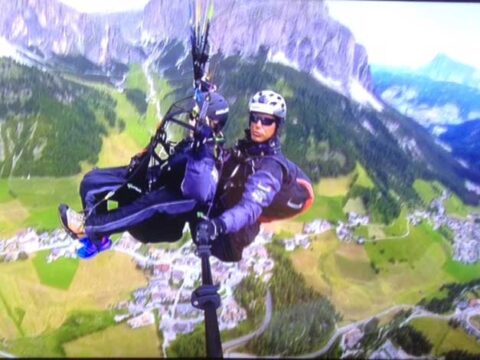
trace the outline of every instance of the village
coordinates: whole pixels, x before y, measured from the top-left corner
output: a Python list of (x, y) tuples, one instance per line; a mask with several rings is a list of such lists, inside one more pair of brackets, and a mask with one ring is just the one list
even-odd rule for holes
[[(433, 229), (437, 231), (443, 227), (447, 228), (451, 231), (453, 240), (452, 246), (453, 252), (453, 259), (466, 264), (472, 264), (480, 261), (480, 214), (471, 214), (465, 219), (447, 215), (444, 203), (451, 195), (448, 191), (443, 191), (442, 195), (438, 198), (433, 200), (427, 210), (415, 210), (406, 217), (409, 225), (415, 226), (419, 224), (423, 221), (429, 221), (432, 225)], [(323, 219), (317, 219), (309, 223), (305, 224), (302, 233), (294, 235), (294, 237), (283, 240), (284, 246), (286, 251), (292, 251), (299, 246), (306, 249), (310, 247), (310, 238), (314, 236), (330, 230), (335, 227), (336, 236), (340, 241), (347, 242), (354, 242), (360, 245), (366, 244), (367, 239), (354, 233), (355, 229), (360, 226), (365, 226), (370, 223), (370, 219), (368, 215), (364, 215), (353, 212), (347, 213), (348, 219), (346, 222), (338, 221), (336, 225), (329, 222)], [(377, 241), (383, 239), (374, 239)]]
[(433, 200), (430, 205), (428, 210), (417, 210), (408, 216), (408, 220), (411, 225), (416, 225), (425, 220), (430, 221), (434, 230), (438, 230), (442, 227), (446, 227), (452, 232), (453, 240), (452, 248), (453, 250), (453, 259), (466, 264), (473, 264), (480, 260), (480, 214), (469, 214), (466, 219), (463, 219), (447, 215), (444, 203), (450, 196), (450, 192), (444, 191), (439, 198)]
[[(148, 278), (147, 286), (135, 290), (132, 294), (131, 299), (122, 301), (115, 306), (119, 313), (115, 317), (115, 322), (126, 322), (132, 329), (155, 324), (158, 312), (159, 330), (163, 332), (164, 348), (179, 335), (192, 332), (199, 323), (203, 322), (203, 313), (191, 305), (191, 294), (201, 283), (201, 261), (195, 254), (195, 245), (189, 240), (177, 250), (168, 250), (149, 245), (146, 254), (140, 251), (142, 244), (125, 231), (111, 249), (130, 255), (138, 268), (142, 269)], [(272, 234), (262, 231), (251, 245), (244, 250), (243, 259), (237, 263), (224, 263), (213, 257), (210, 258), (213, 283), (219, 285), (219, 293), (221, 297), (221, 306), (218, 313), (220, 330), (232, 329), (247, 318), (247, 312), (234, 299), (234, 290), (242, 280), (250, 274), (267, 282), (271, 279), (274, 261), (270, 258), (265, 246), (272, 238)], [(51, 250), (45, 261), (52, 262), (62, 257), (69, 258), (76, 258), (76, 249), (82, 244), (70, 238), (63, 230), (55, 230), (51, 234), (43, 233), (39, 235), (32, 229), (26, 229), (8, 240), (0, 241), (0, 255), (4, 261), (10, 262), (25, 259), (33, 253), (43, 250)]]
[[(145, 257), (138, 253), (141, 244), (125, 232), (114, 248), (119, 251), (131, 254), (139, 267), (145, 270), (148, 275), (148, 285), (133, 292), (133, 300), (123, 302), (117, 305), (117, 309), (124, 310), (124, 314), (116, 316), (118, 322), (126, 320), (129, 325), (134, 328), (155, 323), (154, 310), (158, 310), (160, 317), (159, 329), (163, 332), (164, 340), (164, 347), (178, 335), (192, 332), (198, 323), (203, 322), (203, 313), (191, 305), (191, 294), (201, 283), (201, 267), (200, 260), (195, 254), (195, 245), (191, 242), (185, 243), (179, 250), (169, 251), (160, 248), (150, 247)], [(234, 297), (234, 291), (237, 285), (250, 273), (266, 282), (271, 278), (274, 262), (268, 255), (265, 244), (271, 241), (272, 233), (263, 232), (258, 235), (253, 244), (246, 248), (242, 260), (237, 263), (224, 263), (211, 256), (211, 266), (213, 282), (220, 285), (218, 292), (221, 296), (222, 305), (219, 312), (219, 326), (221, 330), (231, 329), (247, 318), (246, 310), (239, 306)]]
[[(292, 251), (299, 247), (306, 249), (310, 247), (311, 243), (310, 238), (328, 231), (332, 229), (334, 225), (323, 219), (317, 219), (304, 225), (302, 234), (295, 234), (294, 237), (283, 240), (284, 246), (286, 251)], [(354, 229), (361, 225), (368, 225), (370, 221), (369, 216), (358, 214), (354, 212), (348, 212), (348, 221), (346, 222), (339, 221), (335, 227), (335, 231), (338, 239), (345, 242), (355, 242), (361, 245), (365, 243), (365, 238), (360, 236), (354, 235)]]
[[(440, 321), (448, 321), (462, 327), (466, 333), (474, 337), (480, 343), (480, 330), (479, 323), (474, 320), (480, 318), (480, 299), (473, 298), (456, 301), (454, 312), (446, 315), (440, 315), (430, 312), (419, 306), (412, 307), (411, 315), (403, 322), (407, 323), (416, 318), (436, 318)], [(365, 327), (370, 319), (361, 322), (356, 326), (350, 326), (349, 329), (342, 334), (339, 345), (342, 350), (343, 358), (358, 356), (357, 352), (362, 349), (361, 342), (365, 335)], [(378, 348), (369, 355), (368, 359), (410, 359), (415, 357), (406, 352), (400, 347), (394, 344), (390, 339), (386, 339)]]
[[(191, 305), (191, 294), (201, 283), (201, 267), (200, 260), (195, 254), (195, 245), (190, 241), (185, 242), (181, 247), (175, 250), (166, 250), (158, 246), (143, 245), (126, 232), (114, 244), (112, 250), (128, 254), (148, 278), (147, 286), (135, 290), (129, 299), (124, 300), (115, 306), (118, 311), (115, 322), (126, 322), (130, 327), (135, 328), (157, 324), (164, 337), (164, 349), (180, 334), (191, 333), (199, 323), (203, 322), (203, 313)], [(221, 297), (221, 306), (219, 310), (219, 326), (221, 330), (232, 329), (247, 318), (247, 312), (236, 301), (234, 295), (235, 289), (245, 277), (251, 274), (268, 282), (272, 275), (274, 261), (270, 258), (265, 245), (272, 241), (272, 233), (262, 230), (253, 243), (244, 250), (243, 259), (237, 263), (224, 263), (211, 256), (211, 265), (213, 282), (219, 285), (219, 293)], [(431, 222), (433, 229), (438, 230), (442, 227), (447, 227), (452, 232), (454, 259), (467, 264), (475, 263), (480, 260), (480, 216), (470, 214), (465, 220), (447, 215), (444, 203), (450, 195), (445, 190), (440, 197), (433, 200), (427, 210), (416, 210), (407, 216), (408, 223), (414, 227), (423, 221)], [(0, 241), (0, 261), (8, 262), (27, 259), (33, 253), (44, 250), (50, 250), (46, 262), (52, 262), (60, 258), (76, 258), (76, 251), (81, 245), (78, 241), (72, 240), (62, 229), (39, 234), (34, 230), (30, 228), (18, 232), (13, 238)], [(304, 225), (303, 232), (283, 241), (285, 251), (293, 251), (296, 247), (309, 248), (311, 244), (311, 237), (334, 229), (338, 239), (345, 242), (354, 242), (361, 245), (367, 240), (354, 234), (354, 230), (359, 226), (370, 224), (370, 217), (350, 212), (347, 221), (334, 224), (322, 219), (317, 219)], [(465, 329), (480, 339), (480, 331), (470, 323), (470, 316), (480, 314), (480, 305), (476, 303), (465, 306), (463, 303), (457, 306), (457, 316)], [(344, 349), (353, 349), (363, 335), (358, 329), (345, 335), (342, 341)], [(385, 354), (405, 355), (394, 351), (393, 345), (387, 342), (379, 351)]]

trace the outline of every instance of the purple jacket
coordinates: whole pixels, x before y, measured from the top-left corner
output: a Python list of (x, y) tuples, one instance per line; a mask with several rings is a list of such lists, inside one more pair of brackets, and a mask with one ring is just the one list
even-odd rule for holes
[(246, 140), (241, 140), (237, 146), (231, 150), (224, 162), (223, 170), (219, 182), (219, 187), (216, 198), (214, 215), (218, 216), (224, 223), (226, 227), (226, 233), (234, 233), (247, 226), (257, 223), (264, 209), (270, 205), (282, 186), (284, 174), (281, 163), (275, 158), (281, 154), (278, 139), (265, 144), (255, 144), (247, 136)]
[(219, 217), (226, 224), (226, 233), (236, 232), (246, 226), (252, 225), (257, 222), (263, 210), (269, 206), (280, 189), (283, 181), (283, 172), (280, 164), (276, 161), (268, 158), (264, 159), (259, 159), (255, 159), (258, 164), (254, 164), (255, 172), (249, 176), (246, 181), (240, 201), (236, 205), (222, 213)]
[(213, 200), (218, 182), (219, 175), (216, 166), (213, 153), (213, 147), (208, 144), (203, 144), (199, 150), (189, 149), (187, 153), (188, 160), (186, 165), (184, 178), (181, 184), (181, 190), (184, 197), (193, 199), (201, 203), (205, 203), (209, 201)]

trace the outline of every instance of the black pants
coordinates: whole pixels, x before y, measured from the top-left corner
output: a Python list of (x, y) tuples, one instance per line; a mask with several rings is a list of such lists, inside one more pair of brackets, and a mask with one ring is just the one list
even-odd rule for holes
[[(86, 233), (93, 242), (100, 240), (101, 236), (126, 231), (130, 232), (135, 238), (144, 243), (173, 242), (181, 239), (185, 225), (188, 222), (192, 231), (192, 238), (195, 239), (195, 228), (198, 222), (196, 211), (206, 211), (204, 207), (199, 206), (195, 200), (185, 198), (171, 186), (164, 186), (144, 195), (140, 194), (134, 190), (124, 187), (111, 198), (118, 202), (118, 209), (108, 211), (107, 201), (100, 202), (110, 191), (114, 191), (125, 182), (127, 174), (127, 167), (113, 167), (115, 168), (94, 169), (85, 175), (80, 186), (80, 194), (85, 213), (89, 214), (86, 221)], [(225, 262), (237, 262), (241, 260), (243, 249), (251, 243), (259, 232), (259, 224), (255, 223), (235, 233), (222, 235), (212, 243), (212, 255)]]
[(118, 202), (118, 209), (108, 211), (107, 201), (101, 201), (109, 192), (117, 190), (126, 181), (127, 167), (114, 167), (116, 168), (94, 169), (85, 175), (80, 186), (80, 195), (86, 215), (86, 232), (92, 241), (98, 241), (102, 236), (125, 231), (131, 232), (133, 236), (143, 242), (175, 241), (181, 238), (185, 223), (197, 207), (196, 201), (184, 198), (179, 191), (163, 186), (143, 195), (128, 186), (123, 186), (111, 199)]

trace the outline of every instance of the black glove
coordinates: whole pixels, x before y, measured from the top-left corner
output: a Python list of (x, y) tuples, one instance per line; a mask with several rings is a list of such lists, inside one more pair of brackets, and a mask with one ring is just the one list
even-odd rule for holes
[(214, 138), (213, 131), (209, 126), (205, 124), (201, 124), (194, 134), (194, 141), (193, 145), (194, 153), (194, 159), (201, 159), (209, 156), (212, 157), (214, 156), (214, 142), (207, 141)]
[(208, 139), (212, 139), (214, 137), (212, 128), (206, 124), (200, 124), (196, 130), (194, 136), (195, 141), (199, 143), (203, 143), (204, 141)]
[(225, 233), (226, 227), (225, 223), (221, 219), (218, 218), (202, 221), (197, 225), (196, 230), (196, 239), (197, 243), (202, 244), (207, 244), (213, 242), (221, 234)]

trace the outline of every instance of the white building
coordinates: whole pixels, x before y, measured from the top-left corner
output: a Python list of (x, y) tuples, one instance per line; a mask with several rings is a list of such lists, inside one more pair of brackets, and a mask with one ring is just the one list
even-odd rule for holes
[(304, 225), (304, 227), (303, 232), (307, 234), (319, 234), (327, 231), (331, 229), (332, 225), (327, 221), (322, 219), (318, 219)]
[(133, 318), (127, 321), (128, 325), (132, 327), (133, 328), (137, 328), (146, 326), (151, 325), (155, 323), (155, 318), (153, 312), (149, 311), (146, 311), (140, 315)]
[(40, 245), (39, 237), (37, 233), (32, 229), (26, 229), (18, 234), (17, 237), (18, 246), (20, 251), (24, 251), (27, 253), (31, 253), (36, 251), (39, 249)]

